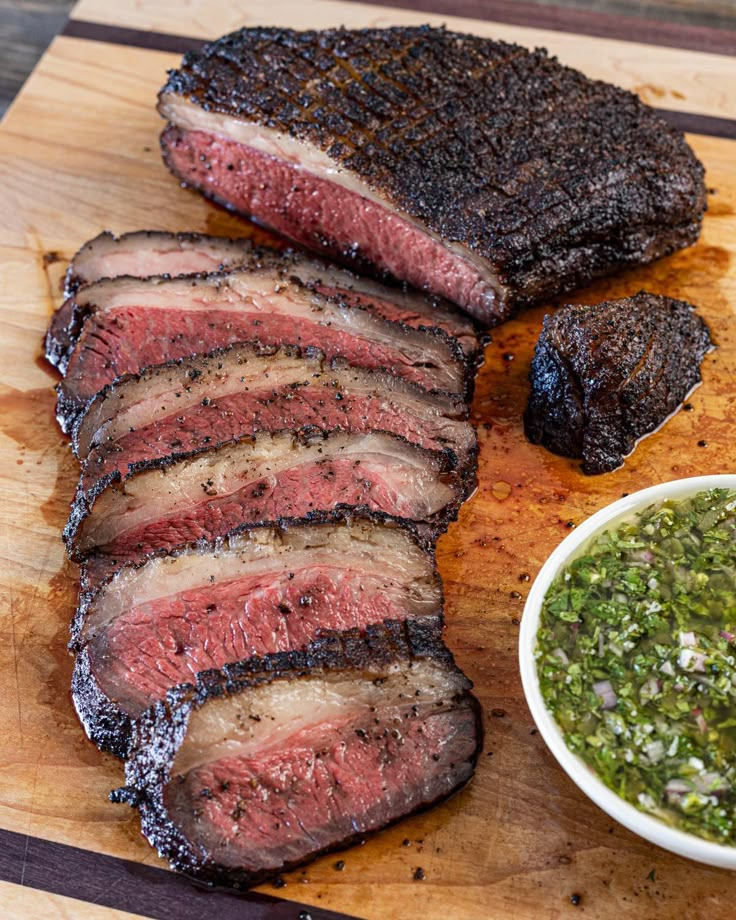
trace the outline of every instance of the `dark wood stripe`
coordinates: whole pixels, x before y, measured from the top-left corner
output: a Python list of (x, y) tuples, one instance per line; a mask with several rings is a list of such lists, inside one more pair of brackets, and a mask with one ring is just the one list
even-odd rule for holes
[(167, 52), (182, 53), (191, 50), (198, 50), (205, 44), (205, 40), (196, 38), (108, 25), (80, 20), (69, 19), (60, 35), (64, 36)]
[(705, 135), (729, 139), (736, 139), (736, 120), (672, 110), (657, 109), (658, 113), (671, 124), (683, 132)]
[(0, 829), (0, 880), (159, 920), (200, 920), (204, 917), (215, 917), (219, 920), (352, 920), (346, 915), (258, 893), (237, 894), (197, 886), (186, 878), (169, 871)]
[[(504, 0), (368, 0), (371, 4), (421, 12), (465, 17), (502, 23), (624, 41), (729, 55), (736, 54), (736, 31), (700, 26), (693, 26), (641, 17), (621, 15), (579, 8), (548, 6), (535, 3)], [(365, 2), (365, 0), (348, 0), (348, 2)]]
[[(482, 20), (652, 45), (728, 55), (736, 55), (736, 30), (721, 29), (687, 25), (659, 20), (606, 13), (586, 9), (566, 8), (506, 0), (370, 0), (374, 5), (444, 15), (460, 16)], [(61, 34), (169, 51), (183, 51), (200, 47), (203, 42), (199, 39), (154, 32), (147, 32), (71, 19)], [(143, 39), (125, 40), (127, 36), (149, 36), (151, 44), (145, 44)]]
[[(205, 42), (201, 39), (164, 33), (143, 31), (78, 20), (69, 20), (62, 34), (66, 36), (160, 51), (180, 53), (201, 48)], [(679, 129), (687, 132), (731, 139), (736, 139), (736, 120), (722, 118), (692, 113), (658, 109), (661, 115)], [(485, 4), (487, 0), (466, 0), (471, 3), (475, 2)], [(513, 9), (526, 4), (510, 4)], [(547, 9), (534, 5), (535, 9)]]

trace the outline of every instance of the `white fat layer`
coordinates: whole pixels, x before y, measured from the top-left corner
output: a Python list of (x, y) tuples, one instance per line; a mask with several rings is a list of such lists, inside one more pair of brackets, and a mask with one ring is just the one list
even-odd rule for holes
[(282, 678), (228, 697), (214, 699), (192, 713), (185, 738), (174, 760), (172, 775), (185, 775), (193, 769), (226, 757), (243, 757), (258, 756), (287, 745), (290, 738), (313, 730), (317, 733), (333, 724), (373, 718), (390, 719), (402, 710), (416, 706), (419, 719), (429, 711), (437, 711), (439, 700), (449, 706), (454, 696), (468, 688), (467, 679), (459, 672), (429, 659), (411, 662), (399, 662), (372, 672), (357, 671), (325, 673), (287, 680)]
[(252, 122), (248, 122), (222, 113), (205, 111), (202, 107), (176, 94), (168, 93), (161, 99), (160, 110), (163, 116), (179, 127), (188, 130), (213, 133), (268, 155), (284, 160), (317, 176), (323, 178), (376, 203), (397, 215), (458, 257), (470, 264), (481, 279), (499, 292), (502, 288), (497, 276), (489, 270), (488, 263), (462, 244), (445, 240), (403, 211), (399, 211), (388, 198), (349, 170), (339, 165), (324, 152), (314, 145), (300, 141), (274, 129)]
[(222, 238), (204, 238), (197, 239), (181, 238), (165, 232), (144, 232), (127, 233), (118, 238), (109, 233), (103, 233), (85, 245), (73, 259), (73, 273), (87, 284), (103, 279), (126, 275), (141, 277), (165, 274), (175, 275), (217, 271), (241, 264), (245, 254), (250, 252), (250, 245)]
[(412, 361), (419, 364), (436, 363), (437, 387), (458, 391), (461, 387), (461, 373), (446, 343), (425, 332), (407, 327), (397, 327), (363, 310), (341, 306), (297, 284), (275, 278), (270, 270), (235, 271), (222, 278), (162, 279), (155, 278), (141, 279), (120, 278), (100, 281), (81, 290), (77, 296), (79, 306), (92, 306), (97, 314), (125, 308), (166, 309), (188, 312), (228, 312), (282, 315), (307, 319), (319, 326), (328, 326), (401, 351)]
[(285, 532), (259, 528), (230, 539), (228, 545), (216, 550), (191, 550), (175, 557), (154, 558), (138, 569), (123, 569), (99, 592), (90, 608), (85, 624), (84, 636), (87, 641), (123, 613), (157, 599), (173, 597), (192, 589), (228, 583), (239, 579), (262, 575), (276, 578), (285, 573), (323, 565), (337, 566), (341, 570), (363, 571), (372, 579), (379, 575), (384, 592), (407, 594), (427, 606), (427, 612), (436, 611), (441, 603), (441, 596), (431, 559), (408, 534), (400, 529), (364, 523), (349, 525), (294, 528)]
[(423, 519), (442, 509), (452, 498), (452, 489), (438, 478), (438, 467), (434, 458), (393, 437), (373, 433), (352, 435), (336, 432), (307, 444), (295, 442), (291, 433), (263, 433), (228, 447), (205, 453), (193, 459), (184, 459), (162, 469), (146, 470), (115, 486), (106, 489), (98, 498), (83, 525), (79, 543), (82, 551), (105, 546), (130, 529), (171, 517), (208, 499), (233, 494), (260, 480), (265, 480), (275, 484), (277, 475), (285, 471), (332, 459), (358, 461), (367, 478), (374, 472), (378, 479), (389, 480), (395, 497), (416, 504), (417, 516)]
[[(103, 445), (111, 444), (134, 429), (138, 429), (198, 404), (206, 397), (212, 400), (252, 390), (267, 395), (277, 388), (294, 384), (326, 387), (325, 400), (330, 399), (330, 391), (338, 388), (355, 396), (368, 395), (387, 404), (392, 403), (421, 418), (430, 419), (453, 413), (453, 402), (441, 395), (417, 390), (401, 379), (379, 371), (369, 371), (356, 368), (337, 368), (323, 372), (320, 359), (297, 357), (282, 353), (264, 357), (246, 349), (239, 349), (224, 356), (189, 361), (171, 368), (157, 369), (116, 386), (103, 398), (94, 402), (83, 419), (78, 432), (79, 456), (83, 459), (92, 444)], [(472, 444), (472, 435), (468, 424), (448, 421), (467, 450)], [(200, 372), (192, 379), (188, 371), (193, 368)]]

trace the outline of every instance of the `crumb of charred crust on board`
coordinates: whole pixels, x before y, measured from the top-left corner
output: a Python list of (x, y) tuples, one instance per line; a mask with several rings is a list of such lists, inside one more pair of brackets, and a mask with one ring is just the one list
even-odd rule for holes
[(417, 867), (413, 874), (413, 878), (417, 881), (421, 881), (425, 880), (426, 876), (424, 871), (422, 867)]

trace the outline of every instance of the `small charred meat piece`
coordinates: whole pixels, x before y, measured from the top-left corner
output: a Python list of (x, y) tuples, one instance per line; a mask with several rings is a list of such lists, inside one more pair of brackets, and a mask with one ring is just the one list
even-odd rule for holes
[[(255, 246), (247, 239), (232, 239), (193, 233), (172, 233), (148, 230), (128, 233), (117, 237), (107, 231), (85, 244), (74, 257), (67, 272), (65, 296), (70, 299), (80, 287), (105, 279), (124, 276), (143, 278), (154, 276), (170, 277), (231, 271), (237, 269), (253, 271), (271, 270), (284, 281), (293, 278), (321, 293), (370, 310), (386, 319), (402, 322), (416, 328), (440, 328), (458, 340), (469, 358), (475, 356), (479, 348), (478, 331), (470, 319), (448, 302), (401, 287), (387, 285), (294, 250), (277, 250)], [(52, 320), (52, 330), (67, 323), (71, 304), (67, 303)], [(53, 362), (53, 350), (48, 357)]]
[(120, 375), (139, 372), (144, 368), (241, 342), (255, 342), (267, 346), (287, 345), (320, 348), (328, 358), (341, 357), (352, 364), (370, 369), (381, 368), (424, 387), (464, 395), (469, 394), (477, 361), (466, 356), (456, 339), (439, 329), (412, 328), (404, 323), (386, 320), (377, 313), (319, 293), (295, 279), (284, 281), (273, 270), (233, 272), (227, 275), (170, 279), (153, 278), (145, 279), (119, 278), (83, 287), (62, 311), (64, 319), (53, 323), (47, 337), (47, 351), (65, 377), (58, 387), (57, 419), (67, 432), (92, 398)]
[(617, 469), (640, 438), (656, 429), (678, 408), (692, 388), (700, 381), (700, 364), (712, 345), (708, 328), (689, 303), (640, 291), (636, 296), (589, 306), (567, 306), (546, 317), (531, 366), (531, 392), (524, 418), (526, 437), (560, 455), (583, 459), (582, 470), (590, 475)]
[(82, 488), (88, 493), (98, 481), (116, 471), (123, 475), (132, 464), (183, 454), (220, 441), (267, 431), (313, 427), (326, 431), (340, 428), (348, 432), (384, 431), (405, 437), (409, 442), (430, 450), (451, 449), (463, 466), (473, 465), (477, 448), (473, 426), (466, 420), (467, 408), (461, 397), (430, 392), (388, 373), (352, 367), (337, 359), (329, 362), (317, 352), (305, 354), (294, 348), (260, 348), (237, 344), (225, 350), (147, 369), (143, 374), (125, 377), (105, 388), (89, 405), (72, 431), (75, 453), (84, 462)]
[(329, 636), (317, 641), (305, 650), (255, 659), (199, 675), (196, 687), (180, 687), (144, 715), (136, 725), (126, 772), (126, 787), (113, 793), (114, 798), (139, 808), (143, 834), (172, 866), (204, 881), (243, 886), (256, 883), (332, 849), (338, 848), (450, 795), (471, 778), (482, 740), (478, 704), (468, 691), (471, 686), (440, 639), (439, 624), (425, 618)]
[(392, 276), (458, 304), (485, 325), (495, 325), (519, 307), (571, 289), (623, 266), (643, 264), (696, 241), (705, 207), (703, 169), (680, 133), (632, 94), (564, 67), (546, 52), (425, 26), (356, 30), (295, 31), (281, 28), (245, 28), (186, 55), (160, 93), (159, 110), (168, 123), (162, 135), (163, 158), (176, 177), (214, 200), (307, 247), (352, 266)]
[(126, 566), (96, 592), (83, 595), (73, 626), (72, 646), (77, 652), (72, 688), (75, 707), (90, 738), (103, 748), (124, 756), (132, 721), (176, 685), (195, 680), (197, 673), (249, 657), (302, 648), (326, 630), (345, 630), (393, 620), (442, 615), (442, 590), (432, 551), (411, 530), (390, 521), (351, 518), (335, 523), (303, 524), (282, 528), (245, 528), (213, 543), (200, 543), (174, 553), (150, 558), (141, 566)]

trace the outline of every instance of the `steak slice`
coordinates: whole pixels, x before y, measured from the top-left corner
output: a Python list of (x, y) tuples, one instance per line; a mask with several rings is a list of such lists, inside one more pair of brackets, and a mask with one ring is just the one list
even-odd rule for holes
[(356, 508), (444, 528), (472, 486), (472, 470), (460, 477), (449, 453), (425, 451), (396, 436), (378, 433), (348, 434), (340, 430), (326, 433), (308, 429), (297, 432), (262, 433), (228, 442), (175, 459), (169, 457), (132, 466), (122, 478), (117, 472), (98, 482), (91, 493), (78, 492), (63, 536), (73, 560), (82, 561), (92, 553), (103, 554), (109, 564), (140, 560), (155, 550), (174, 548), (202, 538), (212, 540), (243, 524), (274, 522), (343, 509)]
[(127, 802), (140, 810), (142, 833), (172, 866), (204, 881), (236, 886), (250, 885), (309, 860), (320, 853), (345, 846), (378, 829), (450, 795), (471, 778), (482, 742), (479, 706), (469, 692), (471, 686), (440, 639), (439, 625), (427, 618), (324, 637), (302, 652), (283, 653), (200, 674), (196, 686), (177, 688), (136, 723), (130, 758), (126, 765), (126, 787), (113, 793), (113, 800)]
[[(283, 279), (298, 278), (301, 283), (321, 293), (370, 310), (386, 319), (402, 322), (415, 328), (440, 328), (456, 339), (469, 357), (475, 357), (479, 350), (479, 334), (472, 321), (451, 304), (402, 287), (391, 287), (294, 250), (279, 251), (254, 245), (247, 239), (231, 239), (192, 233), (170, 233), (162, 231), (138, 231), (117, 237), (106, 231), (84, 245), (74, 257), (67, 272), (66, 297), (70, 298), (80, 287), (108, 278), (127, 276), (142, 278), (157, 276), (169, 277), (243, 269), (253, 271), (271, 270)], [(71, 301), (52, 319), (52, 328), (68, 326)]]
[(327, 362), (321, 355), (303, 355), (294, 348), (263, 349), (238, 344), (222, 351), (148, 369), (143, 374), (120, 379), (95, 397), (72, 432), (77, 456), (84, 460), (82, 490), (88, 494), (98, 480), (116, 471), (123, 477), (130, 465), (163, 457), (183, 455), (209, 444), (266, 431), (314, 427), (325, 431), (340, 428), (349, 432), (383, 431), (403, 436), (410, 442), (431, 450), (452, 449), (462, 466), (474, 463), (477, 447), (473, 426), (466, 420), (467, 408), (461, 398), (434, 394), (384, 372), (353, 368), (340, 361)]
[(143, 230), (123, 234), (119, 237), (108, 231), (104, 231), (81, 247), (70, 262), (65, 281), (65, 298), (71, 297), (82, 287), (104, 279), (126, 276), (141, 278), (156, 276), (176, 277), (181, 275), (206, 274), (231, 270), (240, 267), (250, 258), (252, 247), (249, 241), (209, 236), (197, 233), (173, 233), (158, 231)]
[(65, 432), (92, 397), (121, 374), (140, 372), (143, 368), (240, 342), (255, 341), (266, 346), (290, 345), (319, 347), (329, 358), (339, 356), (358, 366), (383, 369), (427, 388), (467, 395), (470, 391), (475, 362), (468, 361), (457, 342), (442, 331), (413, 329), (404, 324), (383, 320), (367, 310), (331, 300), (294, 281), (282, 281), (269, 272), (239, 272), (224, 276), (167, 280), (118, 278), (86, 287), (76, 295), (69, 340), (55, 339), (57, 354), (67, 351), (59, 366), (66, 378), (58, 385), (57, 417)]
[(95, 593), (83, 595), (73, 626), (72, 646), (77, 652), (72, 688), (74, 703), (88, 736), (102, 748), (124, 757), (128, 744), (131, 722), (176, 685), (194, 680), (198, 672), (247, 658), (304, 647), (326, 630), (345, 630), (390, 620), (442, 615), (442, 589), (432, 552), (406, 528), (390, 523), (356, 519), (336, 523), (275, 528), (244, 529), (212, 544), (199, 544), (174, 554), (151, 558), (139, 567), (125, 566)]
[(545, 52), (425, 26), (356, 30), (296, 31), (278, 28), (245, 28), (186, 55), (159, 95), (159, 111), (169, 123), (161, 136), (165, 162), (179, 179), (221, 204), (251, 217), (296, 242), (354, 266), (387, 273), (457, 303), (484, 324), (496, 324), (520, 306), (543, 300), (621, 267), (646, 263), (696, 240), (706, 205), (703, 169), (681, 134), (632, 94), (562, 66)]
[(679, 407), (693, 387), (701, 381), (700, 364), (712, 345), (708, 328), (689, 303), (642, 291), (634, 296), (590, 306), (567, 306), (546, 317), (531, 366), (531, 392), (523, 421), (528, 439), (566, 457), (583, 458), (582, 471), (593, 475), (618, 468), (640, 438), (656, 429)]

